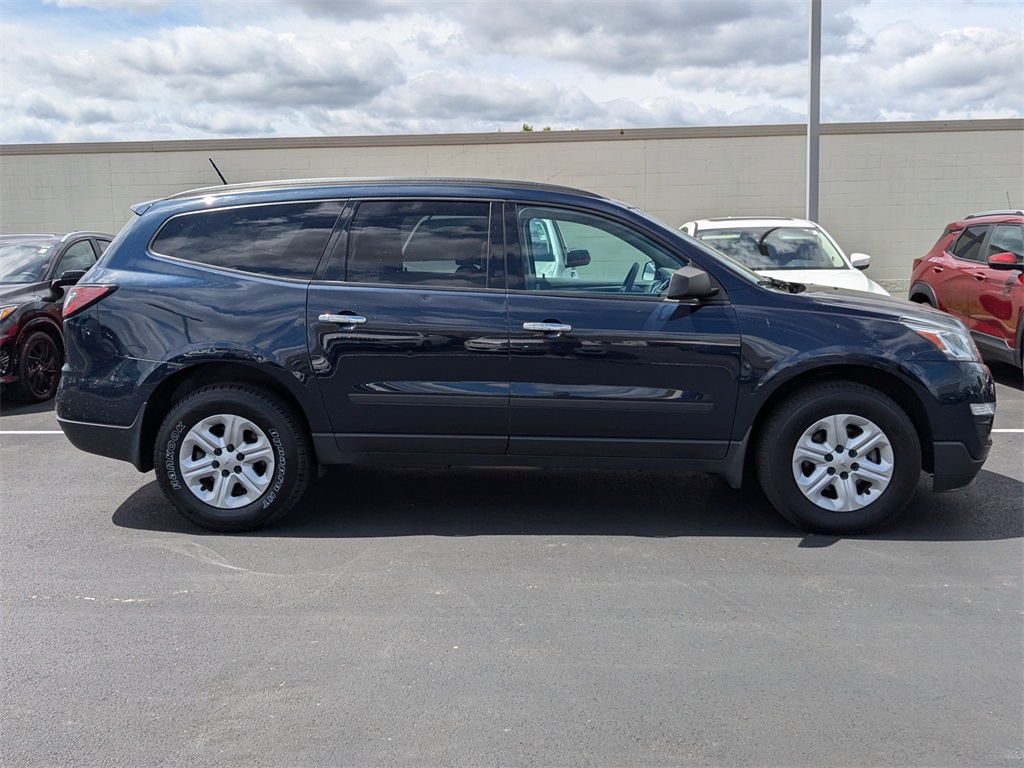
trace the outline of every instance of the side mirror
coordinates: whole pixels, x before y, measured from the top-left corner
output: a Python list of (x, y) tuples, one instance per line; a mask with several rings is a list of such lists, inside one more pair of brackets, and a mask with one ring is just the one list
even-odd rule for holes
[(1004, 252), (995, 254), (989, 257), (987, 261), (988, 266), (995, 270), (1002, 270), (1007, 271), (1016, 269), (1024, 271), (1024, 262), (1020, 261), (1017, 256), (1009, 252)]
[(644, 267), (641, 279), (644, 281), (653, 281), (656, 277), (656, 268), (653, 261), (648, 261)]
[(81, 278), (86, 274), (86, 270), (69, 270), (61, 274), (60, 277), (51, 281), (51, 288), (55, 290), (78, 283)]
[(566, 268), (574, 269), (579, 267), (588, 266), (591, 262), (591, 256), (588, 249), (569, 249), (566, 254), (565, 264)]
[(712, 288), (710, 277), (707, 272), (692, 266), (687, 266), (674, 271), (670, 277), (666, 298), (672, 300), (697, 304), (700, 300), (714, 295), (718, 292), (718, 288)]
[(862, 253), (851, 253), (850, 258), (853, 267), (860, 270), (866, 270), (870, 265), (871, 258), (869, 255)]

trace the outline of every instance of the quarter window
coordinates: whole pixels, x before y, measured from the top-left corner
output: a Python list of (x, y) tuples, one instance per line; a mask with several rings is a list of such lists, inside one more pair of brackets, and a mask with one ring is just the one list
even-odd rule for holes
[(151, 248), (155, 253), (207, 265), (278, 277), (308, 280), (312, 278), (342, 209), (340, 201), (263, 205), (208, 211), (179, 215), (166, 222), (154, 239)]
[(345, 281), (359, 283), (389, 284), (460, 288), (481, 288), (486, 287), (489, 243), (490, 204), (486, 202), (446, 201), (367, 201), (358, 207), (350, 229)]

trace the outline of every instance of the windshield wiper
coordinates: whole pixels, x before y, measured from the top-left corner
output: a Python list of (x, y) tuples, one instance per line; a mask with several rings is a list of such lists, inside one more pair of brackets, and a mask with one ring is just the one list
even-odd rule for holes
[(806, 285), (800, 283), (784, 281), (773, 277), (762, 276), (763, 279), (759, 281), (758, 285), (772, 287), (777, 289), (796, 294), (806, 290)]

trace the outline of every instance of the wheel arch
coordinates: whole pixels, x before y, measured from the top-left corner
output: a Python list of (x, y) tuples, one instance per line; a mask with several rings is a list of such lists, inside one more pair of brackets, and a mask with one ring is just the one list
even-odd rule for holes
[(779, 405), (793, 393), (810, 385), (828, 382), (852, 382), (874, 389), (888, 396), (901, 407), (913, 423), (921, 449), (923, 469), (930, 472), (934, 464), (932, 432), (926, 409), (912, 386), (891, 372), (865, 366), (849, 365), (834, 365), (804, 372), (779, 385), (767, 398), (758, 412), (748, 444), (745, 464), (750, 465), (750, 460), (761, 440), (763, 426)]
[(259, 367), (233, 362), (209, 362), (188, 367), (169, 376), (158, 385), (149, 398), (144, 411), (139, 440), (139, 470), (144, 471), (152, 470), (154, 445), (159, 427), (174, 404), (195, 390), (209, 385), (232, 384), (256, 388), (270, 393), (278, 397), (292, 409), (300, 427), (312, 445), (311, 432), (307, 416), (298, 398), (279, 380)]
[(17, 340), (15, 344), (15, 354), (20, 355), (24, 341), (32, 333), (39, 331), (47, 333), (54, 342), (63, 359), (65, 352), (65, 347), (63, 339), (63, 333), (61, 327), (47, 315), (39, 315), (24, 323), (18, 334)]
[(911, 302), (918, 303), (929, 303), (933, 307), (938, 308), (939, 304), (934, 292), (930, 285), (926, 283), (914, 283), (911, 287), (908, 293), (908, 298)]

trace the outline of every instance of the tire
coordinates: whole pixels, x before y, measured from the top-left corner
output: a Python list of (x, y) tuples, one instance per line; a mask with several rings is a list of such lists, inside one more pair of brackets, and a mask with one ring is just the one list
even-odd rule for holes
[(11, 391), (12, 398), (23, 403), (36, 403), (52, 399), (57, 392), (63, 362), (61, 351), (51, 335), (42, 331), (36, 331), (28, 334), (17, 351), (16, 360), (18, 379)]
[(920, 442), (911, 420), (895, 401), (875, 389), (848, 381), (813, 385), (787, 399), (768, 417), (762, 428), (756, 456), (757, 474), (766, 497), (785, 518), (810, 531), (833, 534), (866, 532), (893, 519), (903, 510), (915, 492), (922, 466)]
[(308, 438), (292, 408), (265, 391), (241, 385), (214, 385), (198, 389), (180, 401), (170, 410), (159, 429), (154, 449), (155, 474), (164, 493), (181, 515), (201, 527), (218, 532), (236, 532), (256, 530), (281, 518), (303, 495), (310, 476), (310, 452)]

